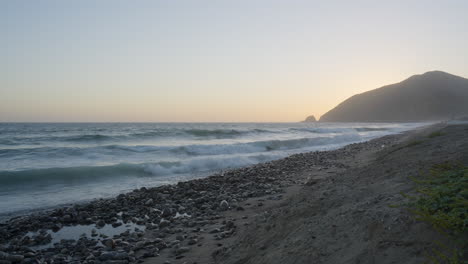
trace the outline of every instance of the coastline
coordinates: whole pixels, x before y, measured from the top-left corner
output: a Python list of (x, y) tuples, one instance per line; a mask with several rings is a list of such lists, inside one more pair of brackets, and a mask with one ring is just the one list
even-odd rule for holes
[[(270, 219), (264, 213), (273, 210), (283, 210), (285, 206), (303, 206), (303, 202), (296, 199), (304, 199), (304, 191), (328, 183), (331, 179), (375, 162), (375, 154), (384, 152), (416, 135), (445, 128), (443, 123), (394, 135), (386, 136), (361, 143), (351, 144), (336, 150), (296, 154), (282, 159), (227, 171), (204, 178), (152, 188), (143, 188), (112, 198), (77, 204), (64, 208), (13, 218), (0, 225), (0, 250), (16, 258), (10, 258), (11, 262), (40, 260), (73, 261), (91, 263), (132, 263), (144, 260), (150, 263), (163, 263), (168, 260), (172, 263), (234, 263), (234, 259), (251, 255), (241, 240), (252, 241), (251, 245), (257, 245), (255, 240), (267, 235), (257, 233), (252, 228), (263, 223), (259, 218)], [(40, 232), (40, 230), (58, 230), (77, 225), (87, 226), (81, 230), (91, 236), (75, 237), (75, 241), (67, 240), (57, 241), (53, 231)], [(99, 233), (106, 228), (115, 228), (122, 232), (113, 237)], [(271, 259), (255, 256), (244, 263), (268, 263)], [(56, 247), (44, 248), (50, 241), (59, 242)], [(268, 246), (261, 245), (256, 249), (269, 253)], [(26, 231), (39, 231), (26, 237)], [(127, 224), (132, 231), (122, 231)], [(247, 234), (258, 234), (254, 240)], [(327, 200), (328, 194), (317, 200)], [(270, 225), (267, 231), (276, 229)]]
[[(221, 124), (119, 124), (98, 123), (100, 124), (48, 124), (40, 125), (30, 124), (1, 126), (2, 139), (0, 143), (6, 143), (0, 151), (0, 196), (7, 198), (0, 200), (0, 216), (13, 215), (17, 212), (26, 213), (30, 210), (56, 207), (62, 205), (86, 202), (93, 199), (108, 198), (143, 187), (154, 187), (207, 176), (223, 170), (245, 167), (250, 165), (279, 159), (298, 153), (336, 149), (348, 144), (360, 142), (381, 136), (400, 132), (425, 125), (424, 123), (386, 124), (367, 124), (363, 123), (343, 124), (302, 124), (264, 123), (244, 124), (237, 123)], [(14, 134), (23, 134), (16, 138)]]
[[(277, 124), (245, 126), (231, 123), (228, 127), (211, 125), (172, 127), (146, 126), (138, 127), (138, 131), (129, 132), (112, 139), (111, 134), (128, 130), (127, 125), (109, 128), (107, 123), (96, 126), (33, 127), (39, 133), (46, 128), (52, 131), (59, 131), (66, 128), (72, 134), (58, 135), (45, 135), (38, 140), (30, 135), (25, 135), (26, 141), (43, 147), (30, 149), (21, 147), (19, 151), (7, 148), (2, 153), (2, 169), (0, 173), (0, 196), (7, 198), (0, 201), (0, 223), (11, 218), (76, 204), (81, 204), (102, 198), (106, 199), (143, 187), (155, 187), (208, 176), (223, 171), (246, 167), (255, 164), (284, 158), (293, 154), (337, 149), (349, 144), (362, 142), (388, 134), (400, 133), (416, 127), (429, 125), (425, 123), (397, 124), (363, 124), (355, 123), (350, 125), (334, 124), (327, 124), (323, 126), (306, 126), (295, 124), (287, 125)], [(153, 140), (160, 140), (161, 133), (174, 142), (170, 143), (135, 142), (126, 140), (142, 135), (142, 140), (149, 136)], [(90, 135), (76, 136), (78, 129), (96, 131)], [(79, 141), (78, 145), (69, 145), (68, 140)], [(175, 128), (175, 132), (167, 135), (168, 128)], [(10, 127), (19, 133), (18, 127)], [(98, 156), (90, 161), (87, 157)], [(178, 138), (178, 134), (184, 134), (183, 138)], [(111, 157), (113, 162), (106, 163)], [(46, 150), (42, 149), (50, 145)]]

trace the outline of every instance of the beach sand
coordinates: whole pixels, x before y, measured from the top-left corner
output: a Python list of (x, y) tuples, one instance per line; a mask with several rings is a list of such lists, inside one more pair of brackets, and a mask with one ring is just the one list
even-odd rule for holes
[[(411, 193), (415, 185), (408, 177), (421, 175), (433, 165), (446, 161), (457, 161), (468, 165), (468, 125), (449, 125), (441, 123), (396, 135), (387, 136), (362, 143), (352, 144), (338, 150), (298, 154), (279, 160), (225, 172), (202, 179), (153, 188), (144, 188), (116, 197), (11, 219), (0, 226), (0, 263), (18, 262), (33, 263), (37, 260), (58, 263), (72, 262), (79, 263), (335, 263), (423, 263), (426, 259), (425, 252), (429, 250), (434, 240), (446, 241), (426, 224), (418, 222), (403, 208), (389, 207), (406, 202), (401, 192)], [(58, 240), (66, 228), (74, 228), (75, 240)], [(442, 131), (439, 137), (427, 137), (433, 131)], [(87, 234), (80, 238), (80, 231)], [(51, 241), (58, 243), (51, 248)]]

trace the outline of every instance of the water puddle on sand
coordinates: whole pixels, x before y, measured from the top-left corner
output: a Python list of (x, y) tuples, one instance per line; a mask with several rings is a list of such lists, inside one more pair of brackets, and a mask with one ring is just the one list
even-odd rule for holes
[[(125, 223), (121, 221), (116, 221), (123, 224), (114, 228), (111, 224), (107, 224), (101, 228), (97, 228), (95, 224), (89, 225), (63, 226), (59, 231), (55, 232), (51, 230), (47, 230), (44, 235), (50, 235), (52, 239), (49, 243), (41, 245), (33, 246), (30, 248), (37, 250), (45, 249), (49, 248), (54, 247), (54, 244), (59, 243), (63, 240), (76, 240), (72, 243), (76, 243), (79, 238), (85, 237), (89, 239), (100, 240), (108, 238), (112, 238), (117, 235), (127, 232), (132, 233), (136, 231), (143, 231), (147, 228), (143, 225), (139, 225), (131, 222)], [(40, 234), (40, 232), (28, 232), (25, 236), (32, 238)]]

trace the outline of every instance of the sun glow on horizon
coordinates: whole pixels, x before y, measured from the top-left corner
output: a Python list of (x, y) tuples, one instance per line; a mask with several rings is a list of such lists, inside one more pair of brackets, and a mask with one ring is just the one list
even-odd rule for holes
[(468, 76), (468, 18), (465, 14), (468, 4), (462, 1), (446, 1), (442, 4), (417, 1), (395, 1), (391, 3), (327, 1), (293, 1), (289, 2), (260, 0), (231, 2), (205, 1), (194, 3), (181, 3), (161, 1), (143, 1), (136, 3), (113, 1), (90, 1), (68, 2), (46, 0), (37, 2), (9, 1), (2, 2), (0, 10), (0, 28), (4, 41), (0, 54), (2, 59), (0, 63), (0, 121), (77, 122), (289, 122), (301, 121), (310, 114), (317, 118), (352, 95), (400, 81), (412, 75), (436, 69), (465, 77)]

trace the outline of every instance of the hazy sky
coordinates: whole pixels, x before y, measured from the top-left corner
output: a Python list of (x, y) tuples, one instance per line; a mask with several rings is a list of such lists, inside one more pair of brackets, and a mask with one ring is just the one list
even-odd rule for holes
[(437, 69), (468, 78), (468, 1), (414, 1), (408, 0), (376, 1), (330, 1), (258, 0), (124, 1), (108, 0), (45, 1), (0, 0), (0, 121), (263, 121), (298, 121), (310, 114), (319, 116), (352, 95), (402, 80), (411, 75)]

